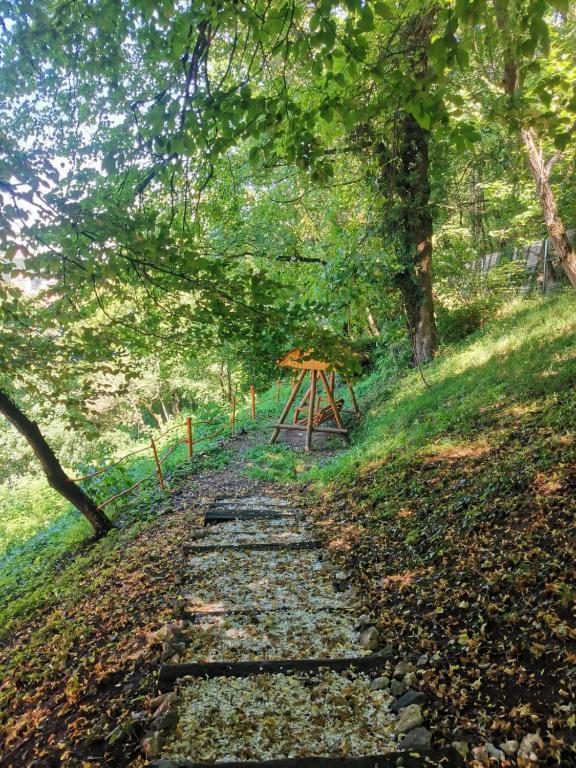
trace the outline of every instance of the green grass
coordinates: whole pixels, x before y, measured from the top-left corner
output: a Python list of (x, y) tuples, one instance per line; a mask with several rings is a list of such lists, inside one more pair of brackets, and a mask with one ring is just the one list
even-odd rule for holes
[(576, 303), (573, 290), (551, 298), (519, 300), (508, 306), (503, 315), (453, 348), (443, 350), (434, 362), (417, 371), (410, 371), (399, 378), (389, 377), (386, 370), (378, 370), (356, 387), (363, 412), (362, 424), (353, 434), (353, 445), (325, 465), (312, 468), (310, 475), (323, 485), (340, 476), (350, 477), (366, 464), (425, 449), (432, 452), (457, 444), (477, 426), (477, 421), (497, 411), (520, 412), (537, 407), (539, 400), (553, 400), (557, 392), (564, 391), (576, 383)]
[[(25, 476), (0, 486), (0, 626), (8, 631), (11, 621), (29, 612), (55, 596), (75, 587), (77, 577), (88, 564), (93, 565), (93, 552), (98, 552), (104, 563), (107, 548), (117, 546), (117, 531), (113, 531), (105, 540), (92, 547), (93, 529), (81, 515), (48, 485), (41, 473), (37, 477)], [(224, 433), (196, 444), (193, 458), (189, 460), (186, 445), (180, 445), (161, 463), (168, 488), (179, 483), (182, 478), (201, 470), (224, 468), (234, 454), (220, 441), (229, 435), (229, 408), (211, 403), (194, 415), (193, 421), (217, 419), (217, 423), (194, 427), (194, 440), (199, 439), (224, 427)], [(133, 535), (155, 514), (154, 508), (162, 503), (163, 497), (154, 474), (134, 492), (112, 503), (105, 509), (110, 518), (123, 529), (122, 537)], [(98, 477), (81, 484), (97, 502), (101, 502), (154, 472), (155, 466), (150, 451), (127, 460), (117, 467)], [(251, 420), (248, 397), (239, 397), (237, 413), (237, 428), (245, 427), (255, 431), (267, 431), (272, 415), (277, 413), (279, 407), (274, 398), (277, 389), (274, 385), (269, 391), (259, 395), (259, 400), (269, 400), (257, 407), (257, 420)], [(180, 426), (158, 442), (160, 457), (185, 436), (185, 416), (169, 424), (168, 429), (180, 422)], [(109, 462), (148, 443), (142, 442), (123, 446), (119, 456), (110, 455)], [(74, 467), (76, 477), (95, 470), (93, 463)], [(280, 398), (286, 397), (289, 387), (283, 385)]]

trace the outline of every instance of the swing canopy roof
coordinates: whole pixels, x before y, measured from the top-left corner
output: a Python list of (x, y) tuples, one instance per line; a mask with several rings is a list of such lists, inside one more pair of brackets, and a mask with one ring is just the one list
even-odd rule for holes
[(291, 368), (297, 370), (324, 371), (334, 367), (328, 362), (311, 358), (312, 350), (303, 351), (299, 349), (293, 349), (277, 361), (278, 366)]

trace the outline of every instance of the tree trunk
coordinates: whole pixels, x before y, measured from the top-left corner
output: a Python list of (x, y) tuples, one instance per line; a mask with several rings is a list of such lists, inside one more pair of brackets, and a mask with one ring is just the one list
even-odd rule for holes
[(430, 195), (429, 178), (429, 131), (421, 127), (412, 115), (406, 114), (402, 122), (400, 142), (401, 167), (396, 184), (401, 203), (400, 224), (404, 269), (395, 276), (395, 281), (403, 296), (405, 310), (413, 347), (413, 360), (416, 365), (432, 360), (437, 347), (437, 334), (434, 313), (432, 286), (432, 245), (433, 223), (429, 202)]
[[(544, 161), (543, 152), (533, 128), (520, 126), (519, 132), (524, 148), (529, 167), (535, 182), (537, 195), (543, 211), (545, 224), (550, 238), (553, 243), (555, 250), (572, 286), (576, 288), (576, 254), (569, 241), (564, 224), (559, 215), (557, 204), (549, 179), (553, 165), (560, 155), (551, 158), (548, 162)], [(506, 0), (494, 0), (497, 25), (503, 39), (503, 71), (502, 88), (511, 100), (516, 96), (521, 86), (520, 68), (511, 30), (510, 15), (512, 11)]]
[(570, 242), (563, 222), (559, 215), (557, 204), (549, 179), (553, 162), (544, 163), (542, 151), (533, 129), (529, 128), (521, 128), (520, 133), (524, 146), (529, 167), (535, 182), (537, 195), (543, 211), (544, 219), (550, 239), (554, 245), (554, 249), (567, 276), (572, 286), (576, 288), (576, 254)]
[(25, 438), (33, 450), (41, 465), (50, 486), (77, 508), (91, 524), (97, 536), (102, 536), (111, 529), (112, 525), (108, 518), (85, 493), (78, 485), (70, 481), (52, 450), (41, 433), (37, 424), (29, 419), (5, 393), (0, 392), (0, 411)]
[(160, 399), (160, 402), (165, 423), (169, 421), (170, 416), (167, 409), (166, 405), (163, 399)]
[(368, 307), (366, 309), (368, 325), (371, 334), (376, 337), (380, 336), (380, 331), (371, 311)]

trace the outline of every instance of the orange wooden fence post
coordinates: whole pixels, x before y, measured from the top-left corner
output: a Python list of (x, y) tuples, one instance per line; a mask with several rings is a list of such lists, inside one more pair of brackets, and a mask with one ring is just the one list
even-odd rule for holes
[(280, 396), (281, 382), (279, 378), (276, 383), (277, 387), (276, 395), (277, 403), (281, 402), (280, 401)]
[(189, 415), (186, 419), (186, 433), (187, 435), (186, 440), (188, 447), (188, 454), (191, 459), (193, 455), (193, 438), (191, 418)]
[(233, 436), (235, 432), (236, 410), (236, 395), (233, 395), (232, 400), (231, 426), (231, 433)]
[(157, 448), (153, 439), (151, 441), (151, 446), (155, 460), (158, 477), (161, 490), (164, 490), (164, 484), (161, 466), (158, 456)]
[(256, 414), (256, 410), (255, 389), (253, 385), (250, 387), (251, 403), (251, 418), (255, 420)]

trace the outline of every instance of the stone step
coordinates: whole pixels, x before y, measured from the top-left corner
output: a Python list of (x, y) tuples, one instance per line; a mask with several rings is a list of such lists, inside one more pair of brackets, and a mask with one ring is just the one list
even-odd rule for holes
[(359, 642), (359, 634), (351, 614), (329, 610), (307, 612), (298, 608), (282, 611), (272, 611), (267, 613), (206, 615), (195, 618), (194, 622), (183, 630), (178, 640), (186, 646), (172, 662), (200, 662), (265, 660), (289, 658), (340, 657), (358, 657), (362, 652)]

